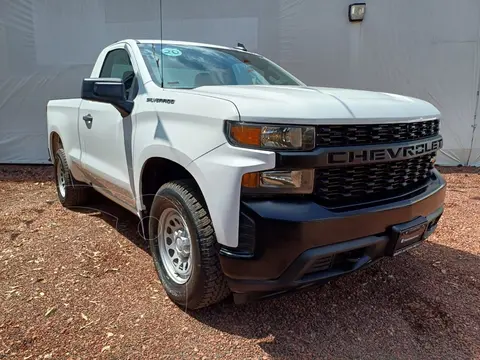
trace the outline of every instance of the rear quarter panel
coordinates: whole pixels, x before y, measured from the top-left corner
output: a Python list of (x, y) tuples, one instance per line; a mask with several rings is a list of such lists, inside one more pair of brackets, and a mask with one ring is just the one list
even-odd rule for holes
[(62, 142), (67, 158), (68, 163), (73, 175), (76, 179), (81, 181), (83, 176), (80, 170), (81, 150), (81, 145), (78, 132), (78, 120), (79, 108), (82, 101), (81, 99), (64, 99), (60, 100), (52, 100), (47, 103), (47, 114), (48, 142), (49, 151), (53, 162), (54, 156), (52, 148), (52, 138), (54, 133), (58, 134)]

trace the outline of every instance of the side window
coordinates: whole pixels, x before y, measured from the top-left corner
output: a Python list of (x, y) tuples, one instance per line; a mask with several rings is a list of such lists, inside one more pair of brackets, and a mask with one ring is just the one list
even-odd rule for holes
[(126, 50), (122, 49), (116, 49), (109, 52), (106, 57), (100, 74), (100, 78), (119, 78), (123, 80), (125, 84), (126, 93), (126, 97), (129, 98), (133, 83), (135, 77), (133, 67), (130, 60), (129, 56)]

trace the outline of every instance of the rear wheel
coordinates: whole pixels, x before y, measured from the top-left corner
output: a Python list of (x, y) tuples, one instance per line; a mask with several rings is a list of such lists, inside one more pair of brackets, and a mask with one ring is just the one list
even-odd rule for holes
[(63, 149), (58, 149), (55, 155), (54, 168), (57, 193), (59, 200), (63, 206), (68, 207), (80, 206), (86, 203), (90, 195), (91, 187), (74, 179), (69, 168), (65, 153)]
[(197, 309), (211, 305), (227, 298), (230, 292), (219, 263), (218, 255), (215, 246), (216, 240), (214, 230), (206, 207), (203, 203), (203, 198), (192, 182), (176, 181), (163, 185), (156, 194), (150, 212), (149, 233), (151, 253), (160, 279), (168, 296), (177, 304), (188, 309)]

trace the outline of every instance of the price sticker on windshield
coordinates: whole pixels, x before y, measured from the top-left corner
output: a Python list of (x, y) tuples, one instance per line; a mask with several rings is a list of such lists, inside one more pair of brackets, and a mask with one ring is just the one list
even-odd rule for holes
[(182, 51), (178, 49), (174, 48), (164, 48), (163, 50), (162, 48), (162, 53), (167, 56), (177, 57), (182, 55)]

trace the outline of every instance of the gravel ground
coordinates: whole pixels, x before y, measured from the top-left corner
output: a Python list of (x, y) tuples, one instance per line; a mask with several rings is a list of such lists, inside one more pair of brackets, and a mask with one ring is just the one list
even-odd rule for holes
[(158, 280), (148, 251), (137, 232), (137, 219), (132, 215), (102, 197), (91, 209), (67, 210), (61, 207), (57, 200), (50, 167), (0, 166), (0, 359), (319, 359), (480, 359), (480, 173), (474, 169), (442, 169), (449, 184), (445, 214), (436, 233), (426, 244), (395, 259), (387, 259), (362, 272), (343, 278), (318, 289), (237, 307), (229, 302), (193, 313), (186, 313), (169, 301)]

